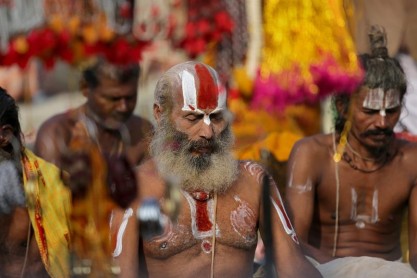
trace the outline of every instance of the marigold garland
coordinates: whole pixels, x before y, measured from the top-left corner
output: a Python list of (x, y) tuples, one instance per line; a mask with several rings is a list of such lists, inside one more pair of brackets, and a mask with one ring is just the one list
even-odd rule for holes
[(311, 113), (302, 108), (296, 112), (288, 110), (285, 115), (277, 116), (271, 114), (264, 111), (256, 111), (249, 108), (247, 103), (240, 98), (231, 98), (229, 101), (229, 107), (234, 116), (234, 120), (232, 128), (236, 138), (236, 143), (234, 152), (236, 157), (240, 159), (250, 159), (260, 161), (260, 150), (266, 150), (273, 154), (279, 161), (287, 161), (289, 153), (295, 141), (304, 136), (304, 131), (300, 129), (294, 114), (302, 114), (311, 116)]
[(281, 111), (289, 104), (300, 102), (314, 102), (330, 94), (337, 92), (352, 92), (356, 87), (362, 76), (362, 72), (358, 64), (352, 38), (348, 31), (343, 4), (343, 0), (319, 0), (315, 1), (305, 0), (296, 1), (288, 0), (266, 0), (264, 7), (264, 33), (265, 41), (262, 53), (262, 59), (259, 73), (255, 83), (255, 90), (252, 102), (255, 107), (264, 108), (271, 111)]

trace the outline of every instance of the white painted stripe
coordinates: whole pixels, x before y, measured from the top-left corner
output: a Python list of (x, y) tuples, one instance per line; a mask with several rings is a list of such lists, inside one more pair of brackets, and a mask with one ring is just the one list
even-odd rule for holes
[(117, 257), (121, 254), (123, 245), (122, 242), (126, 227), (128, 223), (129, 218), (133, 215), (133, 210), (132, 208), (128, 208), (125, 212), (123, 218), (123, 219), (117, 234), (116, 246), (114, 251), (112, 255), (114, 256), (112, 257)]

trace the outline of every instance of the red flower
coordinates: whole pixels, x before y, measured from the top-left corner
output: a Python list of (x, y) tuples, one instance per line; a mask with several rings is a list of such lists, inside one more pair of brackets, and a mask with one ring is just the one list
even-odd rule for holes
[(191, 39), (196, 37), (197, 35), (197, 27), (195, 23), (193, 22), (188, 22), (185, 27), (185, 35), (187, 39)]
[(222, 31), (229, 33), (232, 32), (234, 25), (234, 23), (229, 14), (225, 11), (218, 11), (214, 16), (214, 18), (217, 28)]
[(120, 6), (119, 11), (119, 16), (123, 18), (128, 19), (132, 18), (133, 16), (132, 6), (130, 2), (126, 1)]
[(201, 36), (203, 36), (207, 34), (211, 31), (211, 24), (206, 20), (201, 20), (197, 22), (197, 26), (198, 34)]

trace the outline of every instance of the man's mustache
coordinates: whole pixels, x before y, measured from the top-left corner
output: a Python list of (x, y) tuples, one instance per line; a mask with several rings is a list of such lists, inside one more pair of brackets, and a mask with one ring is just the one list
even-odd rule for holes
[(172, 136), (173, 141), (177, 143), (180, 147), (180, 149), (190, 151), (197, 150), (201, 148), (206, 148), (210, 149), (212, 153), (216, 153), (221, 152), (223, 148), (224, 150), (224, 146), (229, 140), (230, 131), (227, 128), (218, 135), (210, 139), (206, 139), (190, 140), (186, 134), (182, 132), (171, 129), (170, 132)]
[(203, 148), (207, 148), (212, 150), (212, 152), (215, 152), (219, 150), (219, 144), (217, 139), (212, 139), (208, 140), (202, 139), (201, 140), (193, 141), (189, 141), (188, 146), (189, 144), (188, 149), (191, 150), (197, 150)]
[(365, 136), (383, 135), (388, 136), (393, 136), (394, 133), (392, 129), (375, 129), (371, 130), (368, 130), (362, 134)]

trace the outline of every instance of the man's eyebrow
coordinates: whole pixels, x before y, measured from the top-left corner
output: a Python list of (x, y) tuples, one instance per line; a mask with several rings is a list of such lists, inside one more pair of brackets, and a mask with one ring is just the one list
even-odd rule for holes
[(198, 111), (185, 111), (187, 112), (183, 115), (186, 117), (187, 116), (191, 116), (189, 115), (194, 116), (201, 116), (205, 114)]

